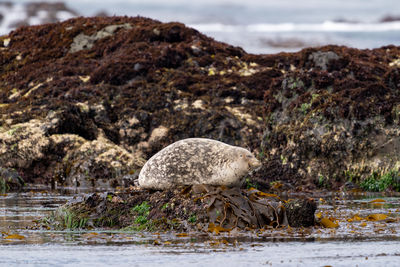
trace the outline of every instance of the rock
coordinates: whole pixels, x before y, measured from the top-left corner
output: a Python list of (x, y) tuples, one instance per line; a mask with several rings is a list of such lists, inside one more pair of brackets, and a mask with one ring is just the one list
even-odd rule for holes
[[(298, 54), (293, 54), (293, 57), (305, 59), (296, 65), (296, 69), (289, 70), (274, 81), (265, 96), (266, 104), (266, 112), (270, 118), (264, 133), (263, 151), (268, 153), (263, 176), (286, 177), (291, 183), (308, 187), (317, 187), (338, 188), (349, 180), (358, 181), (365, 179), (375, 172), (383, 174), (390, 171), (398, 171), (400, 158), (397, 152), (400, 142), (397, 110), (399, 103), (398, 99), (399, 73), (395, 64), (399, 48), (392, 46), (371, 50), (360, 50), (343, 47), (328, 46), (320, 49), (306, 49)], [(321, 69), (313, 69), (318, 65)]]
[(313, 61), (315, 66), (320, 68), (325, 71), (328, 70), (328, 67), (331, 61), (334, 60), (338, 60), (339, 58), (339, 56), (335, 53), (331, 51), (324, 52), (318, 51), (317, 52), (311, 53), (309, 56), (309, 60), (311, 60)]
[(379, 20), (379, 22), (384, 23), (396, 22), (400, 21), (400, 16), (397, 16), (387, 15), (385, 16)]
[(11, 127), (0, 132), (0, 164), (5, 167), (20, 170), (27, 182), (53, 184), (86, 188), (98, 187), (109, 188), (124, 184), (125, 175), (132, 174), (143, 166), (144, 159), (116, 145), (100, 135), (94, 140), (88, 140), (76, 134), (65, 132), (59, 134), (56, 129), (66, 130), (59, 126), (65, 117), (56, 118), (57, 114), (41, 121), (34, 120), (24, 123), (16, 124)]
[(12, 169), (8, 169), (6, 168), (0, 167), (0, 192), (5, 192), (5, 191), (21, 189), (24, 185), (24, 181), (16, 170)]
[(317, 208), (316, 202), (312, 199), (295, 199), (285, 203), (285, 205), (287, 218), (290, 226), (295, 227), (309, 227), (315, 225), (315, 219), (314, 214)]
[[(96, 41), (113, 35), (115, 31), (122, 28), (123, 29), (130, 29), (133, 27), (128, 23), (121, 25), (110, 25), (96, 32), (95, 34), (91, 35), (87, 35), (83, 33), (81, 33), (74, 37), (73, 42), (71, 45), (69, 52), (74, 53), (80, 51), (84, 49), (91, 49)], [(134, 68), (136, 71), (137, 67), (135, 64)]]
[[(348, 180), (361, 181), (375, 173), (384, 174), (390, 171), (398, 171), (400, 164), (399, 148), (400, 96), (399, 47), (390, 46), (369, 50), (362, 50), (338, 46), (308, 48), (296, 53), (285, 53), (273, 55), (254, 55), (246, 53), (243, 49), (218, 42), (180, 23), (165, 23), (141, 17), (82, 17), (58, 23), (20, 28), (0, 38), (0, 59), (2, 63), (0, 86), (0, 161), (8, 168), (14, 168), (26, 182), (41, 183), (56, 178), (60, 184), (76, 179), (84, 183), (78, 170), (88, 170), (88, 179), (95, 180), (104, 179), (106, 184), (129, 176), (142, 167), (143, 163), (162, 148), (181, 139), (197, 137), (219, 140), (230, 145), (245, 147), (257, 154), (263, 165), (248, 182), (266, 189), (271, 182), (279, 180), (284, 184), (291, 184), (294, 189), (324, 187), (337, 189)], [(89, 152), (87, 159), (76, 151), (84, 144), (103, 147)], [(110, 163), (96, 160), (101, 155), (110, 155), (102, 149), (115, 152)], [(17, 131), (17, 136), (9, 136), (6, 132), (19, 127), (26, 130), (26, 135)], [(67, 154), (80, 162), (69, 161)], [(75, 173), (72, 180), (66, 177), (71, 173)], [(25, 150), (15, 151), (22, 144)]]

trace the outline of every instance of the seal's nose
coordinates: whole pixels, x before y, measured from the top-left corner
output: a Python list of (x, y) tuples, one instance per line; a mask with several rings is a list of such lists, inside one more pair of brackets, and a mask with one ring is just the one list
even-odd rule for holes
[(253, 157), (251, 160), (250, 165), (255, 169), (259, 168), (259, 166), (260, 168), (262, 164), (261, 163), (257, 158)]

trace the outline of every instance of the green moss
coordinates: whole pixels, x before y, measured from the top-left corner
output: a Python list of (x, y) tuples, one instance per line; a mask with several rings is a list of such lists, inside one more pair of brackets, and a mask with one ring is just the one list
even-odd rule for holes
[(87, 226), (88, 218), (85, 217), (84, 214), (78, 215), (74, 212), (68, 209), (63, 209), (57, 213), (55, 213), (51, 216), (44, 219), (44, 222), (50, 224), (54, 225), (56, 224), (52, 222), (58, 222), (58, 224), (56, 228), (67, 229), (78, 229), (83, 228)]
[(298, 78), (295, 79), (291, 77), (288, 80), (288, 87), (289, 89), (302, 88), (304, 87), (304, 82)]
[(300, 110), (305, 116), (311, 109), (312, 105), (315, 101), (320, 95), (315, 93), (311, 95), (311, 102), (307, 103), (302, 103), (302, 105), (300, 106)]
[(287, 157), (286, 157), (281, 154), (280, 157), (281, 161), (283, 165), (287, 164), (288, 160)]
[(314, 102), (320, 95), (316, 93), (313, 93), (312, 96), (312, 102)]
[(304, 115), (308, 113), (308, 112), (311, 107), (311, 103), (303, 103), (300, 108), (300, 110)]
[(360, 175), (356, 172), (352, 170), (347, 170), (345, 171), (344, 172), (344, 176), (346, 181), (349, 182), (355, 182), (359, 180), (360, 179)]
[[(258, 159), (261, 160), (265, 158), (265, 154), (266, 155), (264, 146), (260, 146), (260, 151), (258, 155)], [(265, 138), (267, 139), (269, 137), (266, 136)], [(267, 141), (269, 140), (265, 140)]]
[(10, 148), (12, 151), (16, 151), (18, 146), (18, 144), (16, 143), (12, 145), (11, 144)]
[(140, 204), (141, 205), (136, 205), (136, 206), (132, 208), (132, 211), (137, 213), (138, 215), (147, 216), (148, 216), (150, 210), (150, 206), (147, 201), (145, 201)]
[(361, 182), (360, 185), (364, 190), (377, 192), (384, 191), (387, 189), (391, 189), (396, 191), (400, 191), (400, 186), (399, 171), (398, 171), (393, 170), (386, 173), (382, 174), (381, 175), (376, 172), (375, 172), (370, 176), (366, 179)]
[(318, 178), (318, 185), (319, 187), (323, 187), (325, 183), (325, 179), (326, 180), (324, 176), (323, 175), (319, 175)]
[(137, 224), (141, 224), (139, 225), (146, 224), (148, 221), (147, 216), (141, 215), (140, 215), (136, 217), (134, 222)]
[(189, 217), (188, 221), (191, 223), (195, 223), (197, 220), (197, 216), (194, 214), (193, 214)]
[(154, 225), (153, 221), (148, 219), (148, 216), (151, 208), (147, 201), (145, 201), (140, 204), (135, 206), (131, 209), (131, 212), (135, 214), (136, 216), (132, 225), (126, 228), (125, 230), (140, 231), (146, 230), (150, 232), (153, 228), (154, 230)]

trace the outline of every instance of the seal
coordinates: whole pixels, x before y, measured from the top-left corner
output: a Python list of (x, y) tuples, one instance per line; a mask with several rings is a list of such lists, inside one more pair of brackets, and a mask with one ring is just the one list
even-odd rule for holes
[(140, 188), (161, 190), (173, 188), (174, 186), (181, 185), (208, 184), (206, 185), (222, 185), (230, 187), (238, 187), (243, 184), (245, 176), (254, 169), (258, 168), (261, 164), (250, 151), (240, 147), (229, 145), (219, 141), (203, 138), (191, 138), (181, 140), (167, 146), (150, 158), (145, 164), (140, 172), (138, 181)]

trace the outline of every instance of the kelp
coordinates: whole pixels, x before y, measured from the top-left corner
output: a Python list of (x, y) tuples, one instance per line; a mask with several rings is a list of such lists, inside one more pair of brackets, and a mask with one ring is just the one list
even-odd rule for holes
[(205, 200), (210, 225), (216, 225), (224, 229), (243, 228), (247, 227), (255, 229), (268, 226), (277, 227), (281, 225), (288, 225), (288, 222), (283, 203), (277, 196), (267, 194), (253, 188), (246, 190), (242, 190), (238, 188), (234, 188), (216, 187), (204, 185), (194, 185), (192, 191), (204, 194), (201, 198)]

